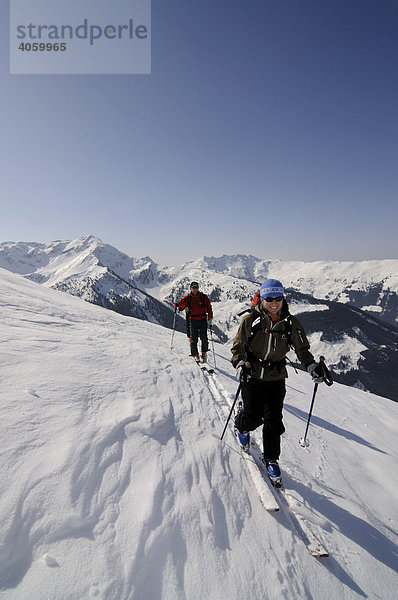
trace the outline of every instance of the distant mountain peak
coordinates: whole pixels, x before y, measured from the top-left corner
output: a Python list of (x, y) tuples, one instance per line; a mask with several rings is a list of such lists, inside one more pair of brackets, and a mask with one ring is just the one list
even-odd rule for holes
[[(213, 305), (215, 320), (213, 331), (219, 342), (232, 339), (240, 323), (239, 312), (249, 307), (254, 293), (260, 283), (270, 276), (280, 279), (288, 292), (289, 301), (293, 301), (291, 312), (299, 314), (309, 335), (313, 335), (314, 353), (327, 355), (336, 374), (352, 385), (359, 380), (368, 389), (387, 395), (393, 382), (389, 375), (391, 358), (396, 352), (394, 345), (397, 338), (398, 286), (398, 260), (358, 262), (316, 261), (309, 263), (294, 261), (267, 260), (243, 254), (202, 257), (174, 267), (159, 266), (147, 255), (141, 258), (132, 258), (90, 233), (70, 241), (57, 240), (49, 243), (25, 242), (0, 242), (0, 267), (18, 273), (35, 282), (82, 298), (87, 301), (124, 314), (171, 327), (174, 315), (173, 302), (188, 292), (190, 281), (197, 280), (203, 292), (208, 294)], [(178, 314), (178, 329), (184, 329), (184, 322)]]

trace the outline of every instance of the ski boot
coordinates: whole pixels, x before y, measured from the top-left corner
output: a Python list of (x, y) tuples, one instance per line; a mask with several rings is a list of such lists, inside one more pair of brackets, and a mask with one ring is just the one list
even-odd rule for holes
[(204, 352), (201, 353), (201, 357), (200, 359), (202, 363), (205, 363), (206, 361), (206, 353)]
[(236, 434), (242, 450), (247, 453), (249, 453), (250, 449), (250, 432), (246, 432), (242, 433), (235, 429)]
[(268, 476), (273, 486), (278, 489), (282, 487), (282, 483), (281, 472), (277, 460), (268, 459), (264, 457), (263, 460)]

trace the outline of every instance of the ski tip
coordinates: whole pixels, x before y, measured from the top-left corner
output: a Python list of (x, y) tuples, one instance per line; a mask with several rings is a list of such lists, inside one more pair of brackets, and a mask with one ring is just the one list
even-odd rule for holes
[(329, 553), (328, 552), (318, 540), (313, 540), (307, 547), (309, 552), (312, 556), (320, 558), (324, 558), (329, 557)]
[(329, 557), (329, 553), (324, 549), (309, 549), (310, 554), (315, 557), (318, 558), (325, 558)]

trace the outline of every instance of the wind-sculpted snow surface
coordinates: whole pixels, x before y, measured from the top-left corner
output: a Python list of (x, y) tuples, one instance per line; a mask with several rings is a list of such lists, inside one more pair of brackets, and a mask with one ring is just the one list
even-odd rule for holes
[(122, 316), (49, 289), (0, 269), (1, 369), (0, 421), (0, 600), (149, 600), (211, 600), (244, 598), (342, 600), (362, 598), (395, 599), (398, 556), (397, 403), (334, 383), (333, 387), (320, 386), (309, 433), (310, 447), (304, 450), (297, 442), (303, 434), (313, 386), (307, 374), (290, 372), (285, 409), (286, 431), (281, 462), (287, 492), (295, 499), (297, 513), (307, 520), (331, 555), (320, 562), (310, 556), (299, 533), (284, 510), (270, 514), (261, 506), (229, 428), (223, 443), (219, 441), (226, 413), (237, 387), (227, 348), (215, 343), (217, 370), (213, 376), (201, 371), (188, 356), (186, 337), (176, 332), (172, 353), (170, 331), (157, 325)]

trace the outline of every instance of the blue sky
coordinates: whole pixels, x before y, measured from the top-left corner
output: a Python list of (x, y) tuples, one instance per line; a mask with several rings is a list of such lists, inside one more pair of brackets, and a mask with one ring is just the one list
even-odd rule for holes
[(397, 258), (398, 122), (397, 60), (398, 56), (398, 3), (394, 0), (188, 0), (152, 0), (152, 71), (150, 75), (9, 75), (9, 6), (1, 0), (0, 105), (0, 241), (47, 241), (72, 238), (91, 233), (132, 256), (149, 256), (163, 264), (176, 264), (205, 255), (252, 254), (264, 259), (303, 260), (350, 260)]

